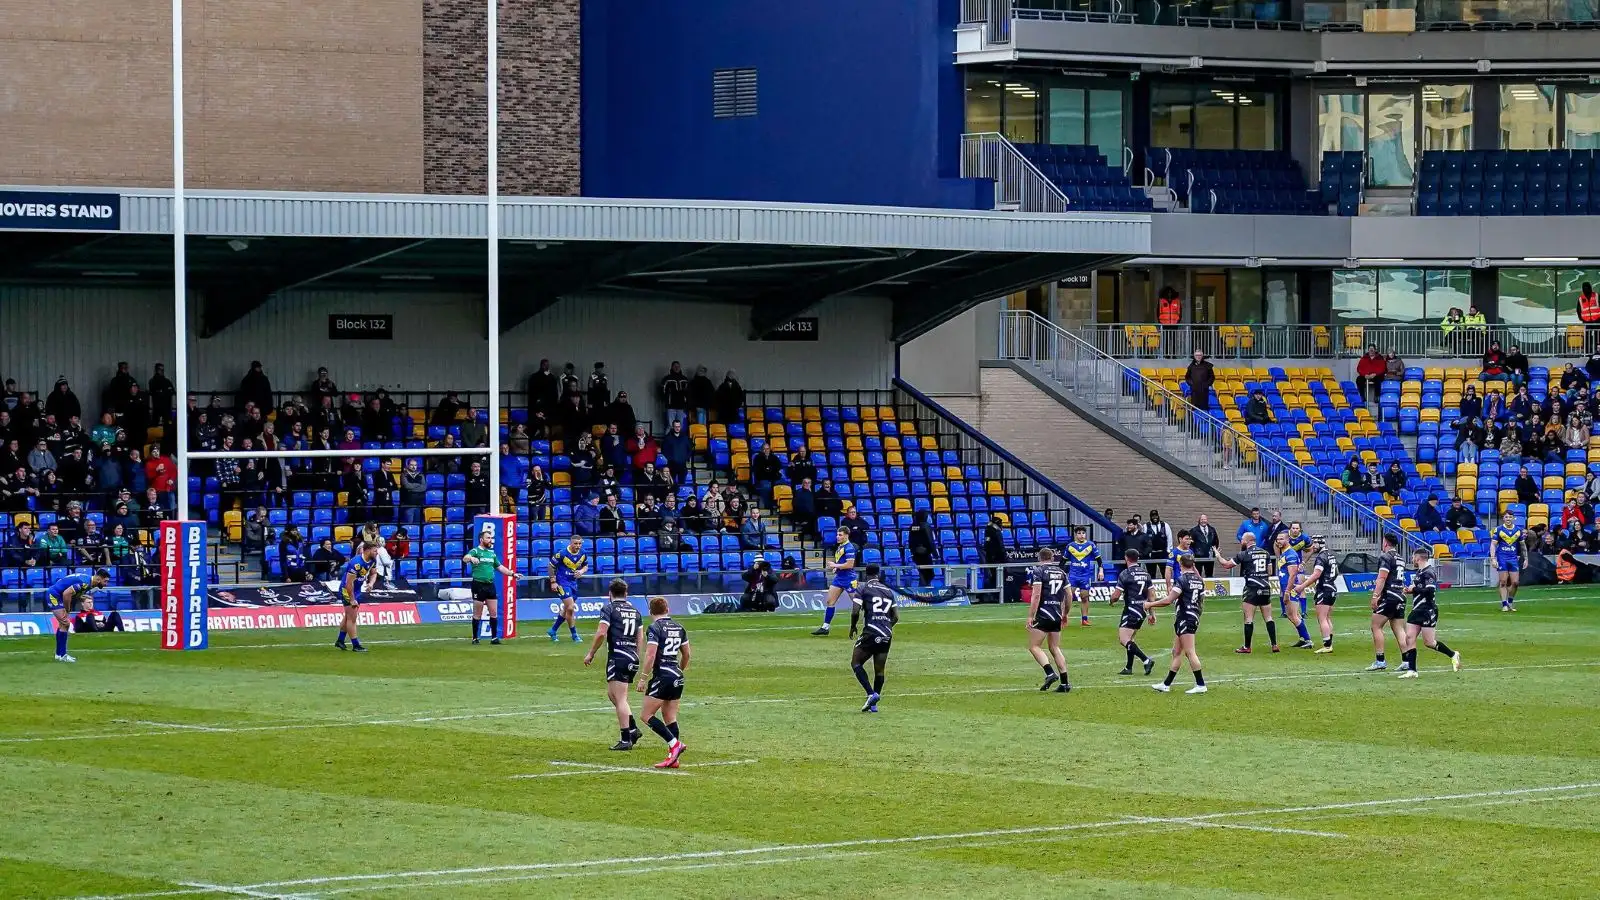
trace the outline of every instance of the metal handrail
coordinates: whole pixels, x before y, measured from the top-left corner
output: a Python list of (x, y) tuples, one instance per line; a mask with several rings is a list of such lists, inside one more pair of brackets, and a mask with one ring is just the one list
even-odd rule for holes
[(961, 178), (987, 178), (995, 181), (995, 201), (997, 206), (1015, 204), (1019, 211), (1056, 213), (1069, 211), (1070, 201), (1062, 190), (1052, 181), (1005, 136), (994, 132), (966, 134), (962, 135)]
[(1578, 323), (1559, 323), (1551, 325), (1509, 325), (1500, 323), (1478, 328), (1458, 327), (1446, 334), (1437, 323), (1411, 324), (1187, 324), (1168, 326), (1132, 322), (1075, 326), (1066, 330), (1110, 356), (1123, 359), (1186, 360), (1196, 349), (1219, 359), (1259, 360), (1276, 359), (1354, 359), (1374, 344), (1384, 353), (1394, 352), (1410, 364), (1431, 365), (1453, 364), (1470, 368), (1494, 340), (1507, 350), (1516, 345), (1532, 360), (1550, 361), (1580, 358), (1600, 350), (1600, 335)]
[[(1300, 510), (1309, 530), (1332, 529), (1334, 539), (1348, 541), (1347, 550), (1376, 552), (1382, 531), (1399, 528), (1385, 523), (1373, 510), (1331, 487), (1324, 480), (1295, 462), (1261, 446), (1244, 427), (1192, 406), (1187, 397), (1170, 390), (1029, 310), (1001, 311), (999, 357), (1024, 364), (1113, 421), (1121, 431), (1254, 506)], [(1403, 533), (1402, 540), (1408, 544), (1420, 544), (1416, 537)]]
[(1134, 161), (1134, 154), (1132, 148), (1125, 145), (1122, 149), (1122, 154), (1123, 162), (1122, 169), (1125, 177), (1130, 177)]

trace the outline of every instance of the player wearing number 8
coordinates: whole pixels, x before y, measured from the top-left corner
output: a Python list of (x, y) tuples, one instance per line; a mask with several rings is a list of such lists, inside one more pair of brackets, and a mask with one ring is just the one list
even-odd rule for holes
[[(1028, 583), (1030, 591), (1029, 611), (1027, 619), (1028, 645), (1029, 652), (1044, 671), (1045, 679), (1039, 690), (1047, 691), (1055, 684), (1057, 692), (1065, 693), (1070, 690), (1065, 659), (1060, 647), (1060, 634), (1063, 618), (1067, 610), (1067, 593), (1068, 581), (1066, 573), (1057, 563), (1054, 551), (1045, 547), (1038, 552), (1039, 564), (1030, 569)], [(1041, 644), (1048, 645), (1048, 651)]]
[(584, 666), (590, 666), (603, 641), (608, 649), (606, 672), (608, 698), (615, 708), (621, 739), (610, 749), (621, 751), (632, 750), (641, 736), (629, 704), (628, 692), (637, 675), (640, 657), (644, 652), (644, 631), (640, 626), (640, 613), (628, 600), (626, 582), (615, 578), (608, 587), (609, 600), (600, 609), (600, 620), (591, 647), (584, 658)]
[(679, 736), (677, 713), (690, 660), (690, 647), (685, 629), (668, 615), (668, 603), (664, 597), (650, 597), (649, 609), (652, 620), (646, 636), (644, 668), (651, 674), (648, 684), (641, 684), (639, 690), (647, 694), (642, 708), (649, 727), (669, 745), (669, 755), (654, 768), (678, 768), (680, 758), (686, 748)]

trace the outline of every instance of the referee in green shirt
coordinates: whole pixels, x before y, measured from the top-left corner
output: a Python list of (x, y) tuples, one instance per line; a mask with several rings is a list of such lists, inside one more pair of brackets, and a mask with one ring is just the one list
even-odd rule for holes
[(472, 644), (479, 644), (482, 621), (487, 616), (490, 624), (491, 644), (501, 644), (498, 616), (496, 612), (497, 594), (495, 583), (496, 574), (515, 577), (515, 573), (504, 565), (492, 547), (494, 535), (486, 530), (480, 537), (480, 544), (468, 552), (463, 558), (463, 562), (471, 568), (471, 590), (474, 606), (471, 636)]

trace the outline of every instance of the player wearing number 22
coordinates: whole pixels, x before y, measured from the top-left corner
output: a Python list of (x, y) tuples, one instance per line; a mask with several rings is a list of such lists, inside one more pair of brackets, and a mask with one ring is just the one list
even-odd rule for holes
[[(868, 696), (862, 712), (875, 714), (883, 690), (886, 666), (894, 627), (899, 621), (894, 592), (879, 579), (880, 569), (876, 564), (868, 564), (864, 569), (866, 580), (859, 588), (855, 596), (851, 616), (850, 637), (855, 638), (859, 620), (864, 616), (861, 634), (852, 651), (852, 670)], [(869, 682), (864, 665), (870, 659), (874, 663), (874, 679)]]
[(1067, 574), (1056, 561), (1055, 552), (1048, 547), (1038, 552), (1039, 564), (1030, 569), (1028, 580), (1030, 599), (1027, 627), (1029, 652), (1044, 671), (1045, 679), (1039, 690), (1046, 691), (1055, 686), (1057, 692), (1065, 693), (1071, 691), (1064, 655), (1060, 647), (1060, 634), (1068, 603), (1067, 593), (1068, 581)]
[(679, 737), (677, 714), (690, 661), (690, 645), (685, 629), (668, 615), (668, 603), (664, 597), (650, 597), (649, 610), (652, 620), (646, 636), (644, 668), (650, 673), (648, 684), (641, 684), (639, 690), (645, 693), (643, 712), (649, 727), (669, 745), (668, 757), (656, 764), (654, 768), (675, 769), (686, 747)]
[(585, 666), (591, 665), (602, 642), (607, 647), (606, 676), (608, 698), (615, 708), (621, 739), (610, 749), (620, 751), (631, 750), (642, 736), (629, 705), (628, 692), (638, 673), (640, 659), (644, 652), (645, 635), (639, 612), (628, 600), (626, 583), (619, 578), (609, 584), (609, 598), (600, 611), (600, 619), (592, 644), (583, 661)]

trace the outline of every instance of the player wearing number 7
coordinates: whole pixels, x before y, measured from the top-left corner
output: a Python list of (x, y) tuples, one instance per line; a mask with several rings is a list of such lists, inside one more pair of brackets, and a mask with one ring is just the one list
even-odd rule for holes
[(640, 625), (640, 614), (627, 598), (626, 582), (615, 578), (608, 587), (609, 600), (600, 609), (600, 620), (592, 644), (583, 661), (586, 667), (590, 665), (603, 641), (609, 650), (606, 666), (607, 694), (616, 711), (621, 739), (610, 749), (620, 751), (632, 750), (641, 736), (629, 704), (628, 692), (637, 675), (640, 659), (644, 652), (645, 634)]
[[(1039, 690), (1046, 691), (1056, 684), (1056, 692), (1070, 692), (1066, 662), (1060, 647), (1060, 634), (1067, 605), (1067, 575), (1056, 561), (1055, 552), (1047, 547), (1038, 552), (1039, 564), (1030, 569), (1028, 582), (1030, 593), (1027, 627), (1029, 652), (1044, 671), (1045, 679)], [(1048, 651), (1041, 644), (1047, 645)]]

